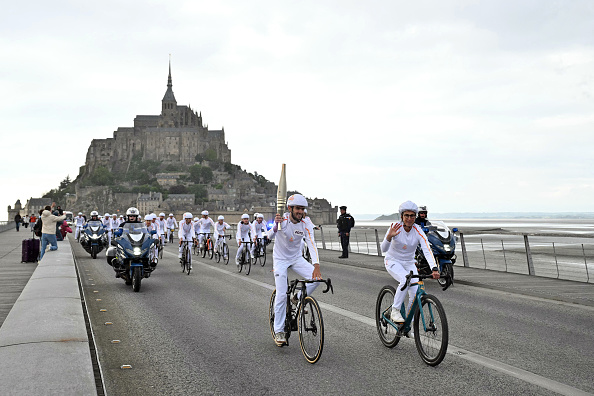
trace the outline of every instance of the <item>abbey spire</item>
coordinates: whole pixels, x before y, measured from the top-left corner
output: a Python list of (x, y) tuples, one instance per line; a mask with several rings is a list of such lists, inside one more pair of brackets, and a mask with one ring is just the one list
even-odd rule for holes
[(177, 109), (177, 104), (172, 88), (171, 65), (171, 61), (169, 61), (169, 72), (168, 79), (167, 90), (162, 100), (162, 111), (161, 115), (164, 116), (168, 115), (173, 116)]

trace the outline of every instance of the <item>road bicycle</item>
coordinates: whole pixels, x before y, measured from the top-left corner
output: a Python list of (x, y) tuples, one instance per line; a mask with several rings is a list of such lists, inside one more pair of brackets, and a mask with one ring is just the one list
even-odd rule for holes
[(182, 268), (182, 272), (187, 272), (187, 275), (189, 275), (191, 270), (191, 266), (192, 256), (190, 249), (188, 245), (190, 241), (183, 241), (182, 244), (182, 256), (180, 260), (181, 268)]
[(159, 235), (158, 244), (158, 258), (161, 259), (163, 258), (163, 251), (164, 247), (163, 240)]
[[(447, 351), (449, 331), (445, 311), (440, 301), (433, 295), (426, 293), (423, 279), (430, 279), (432, 275), (414, 275), (412, 271), (407, 275), (405, 284), (401, 287), (401, 291), (405, 291), (406, 287), (418, 285), (417, 291), (408, 315), (406, 315), (405, 304), (401, 305), (401, 313), (405, 321), (399, 324), (392, 322), (390, 316), (396, 290), (393, 286), (389, 285), (382, 287), (377, 298), (375, 314), (377, 332), (382, 343), (389, 348), (395, 347), (403, 336), (408, 336), (410, 331), (414, 327), (414, 338), (417, 350), (423, 361), (430, 366), (437, 366), (444, 358)], [(446, 290), (452, 282), (447, 280), (442, 289)], [(411, 283), (412, 278), (418, 278), (417, 283)]]
[(220, 262), (222, 258), (226, 266), (229, 262), (229, 249), (225, 239), (227, 238), (231, 239), (231, 236), (223, 235), (219, 235), (218, 238), (220, 239), (219, 244), (215, 250), (214, 253), (215, 258), (218, 264)]
[(256, 244), (254, 250), (253, 260), (255, 266), (258, 262), (262, 267), (265, 265), (266, 261), (266, 246), (263, 238), (257, 238), (256, 240)]
[(251, 241), (243, 241), (240, 243), (246, 245), (242, 250), (242, 254), (241, 254), (238, 266), (238, 271), (240, 274), (245, 267), (245, 275), (249, 275), (251, 268), (252, 255), (251, 250), (251, 245), (255, 242)]
[[(324, 341), (324, 327), (322, 313), (318, 303), (314, 297), (307, 295), (306, 284), (309, 283), (320, 282), (326, 284), (326, 288), (322, 293), (326, 293), (330, 290), (333, 294), (333, 287), (330, 278), (323, 280), (314, 280), (296, 279), (288, 283), (288, 287), (286, 295), (287, 303), (284, 329), (286, 340), (285, 346), (289, 346), (289, 339), (292, 331), (298, 331), (301, 349), (306, 360), (312, 364), (316, 363), (320, 358), (322, 354)], [(274, 323), (275, 316), (274, 309), (276, 297), (276, 288), (272, 293), (269, 306), (269, 318), (271, 335), (275, 340)], [(297, 301), (296, 306), (292, 301)]]
[(212, 233), (201, 233), (198, 235), (205, 235), (205, 237), (200, 245), (200, 249), (201, 255), (203, 258), (208, 254), (210, 259), (214, 258), (213, 257), (214, 252), (213, 243), (211, 237)]
[(168, 238), (169, 242), (172, 243), (174, 242), (174, 228), (170, 228), (172, 229), (169, 229), (169, 233)]

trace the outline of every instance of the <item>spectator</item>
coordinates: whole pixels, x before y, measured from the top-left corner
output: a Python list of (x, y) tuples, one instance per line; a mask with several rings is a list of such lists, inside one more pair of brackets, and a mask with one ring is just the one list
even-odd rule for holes
[(45, 253), (46, 247), (50, 244), (50, 251), (54, 251), (58, 249), (56, 236), (56, 232), (57, 222), (65, 220), (65, 215), (59, 216), (54, 215), (50, 212), (55, 204), (54, 202), (51, 206), (46, 206), (41, 215), (40, 221), (42, 222), (42, 235), (41, 240), (40, 261)]
[(56, 211), (58, 211), (60, 216), (64, 215), (63, 214), (63, 209), (62, 211), (61, 206), (58, 205), (56, 208)]
[(28, 228), (29, 222), (29, 217), (27, 214), (23, 219), (23, 226), (26, 228)]
[(340, 209), (341, 214), (337, 220), (337, 226), (342, 248), (342, 255), (338, 258), (348, 258), (349, 246), (349, 242), (350, 230), (354, 227), (355, 223), (354, 219), (351, 215), (346, 212), (347, 206), (341, 206)]
[(66, 221), (64, 221), (61, 226), (60, 229), (63, 240), (64, 239), (66, 238), (66, 234), (68, 233), (72, 233), (72, 229), (69, 226)]
[[(63, 239), (62, 234), (60, 228), (65, 221), (58, 221), (56, 224), (56, 240), (58, 241), (62, 241)], [(59, 210), (57, 209), (52, 212), (52, 214), (55, 216), (61, 216)]]
[(35, 213), (33, 213), (30, 217), (30, 223), (32, 231), (33, 232), (34, 232), (34, 228), (37, 221), (37, 216), (36, 218)]
[(17, 213), (14, 218), (14, 220), (16, 224), (16, 231), (19, 232), (19, 228), (22, 220), (22, 218), (19, 213)]

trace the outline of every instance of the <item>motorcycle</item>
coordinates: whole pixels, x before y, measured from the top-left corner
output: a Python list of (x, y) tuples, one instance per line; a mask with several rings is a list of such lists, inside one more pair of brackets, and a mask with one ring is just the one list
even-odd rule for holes
[(103, 248), (107, 246), (107, 234), (101, 221), (91, 220), (87, 224), (79, 236), (80, 242), (83, 248), (91, 255), (93, 259), (97, 259), (97, 254), (103, 250)]
[[(445, 223), (441, 221), (432, 221), (423, 228), (435, 259), (441, 276), (438, 282), (442, 287), (448, 282), (453, 283), (454, 277), (454, 268), (453, 266), (456, 261), (455, 249), (457, 228), (453, 228), (451, 231)], [(416, 250), (415, 257), (419, 274), (430, 275), (432, 271), (419, 244)]]
[(149, 232), (143, 223), (128, 223), (114, 232), (115, 239), (113, 242), (114, 246), (110, 247), (107, 252), (107, 261), (113, 268), (116, 273), (116, 278), (122, 278), (126, 285), (132, 285), (134, 292), (138, 292), (141, 287), (141, 279), (149, 277), (156, 266), (157, 260), (153, 255), (155, 245), (158, 240), (153, 238), (156, 233), (155, 229)]

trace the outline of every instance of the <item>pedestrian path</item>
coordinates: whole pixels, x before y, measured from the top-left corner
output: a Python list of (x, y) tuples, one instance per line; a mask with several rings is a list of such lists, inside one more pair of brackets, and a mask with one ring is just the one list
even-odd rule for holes
[(37, 263), (21, 263), (22, 245), (22, 240), (33, 237), (30, 229), (22, 227), (18, 233), (14, 227), (6, 231), (0, 233), (0, 327), (32, 275), (37, 267)]
[[(512, 273), (457, 266), (454, 266), (455, 284), (468, 285), (513, 293), (594, 307), (594, 284), (589, 283)], [(319, 249), (320, 261), (380, 270), (384, 271), (384, 257), (353, 253), (349, 253), (349, 259), (338, 259), (340, 252), (328, 250)]]

